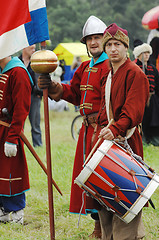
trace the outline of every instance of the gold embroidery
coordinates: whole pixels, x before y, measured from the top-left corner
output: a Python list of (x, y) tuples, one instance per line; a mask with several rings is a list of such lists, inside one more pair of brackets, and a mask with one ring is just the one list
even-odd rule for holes
[(80, 90), (83, 91), (90, 90), (94, 91), (93, 86), (91, 85), (80, 85)]
[(7, 82), (0, 80), (0, 84), (1, 83), (5, 84)]
[(7, 179), (5, 178), (0, 178), (0, 180), (12, 182), (11, 181), (19, 180), (23, 179), (20, 177), (18, 178)]
[(92, 108), (93, 104), (89, 103), (84, 103), (80, 105), (80, 109), (91, 109), (92, 111)]
[(3, 92), (4, 91), (0, 90), (0, 100), (4, 99), (3, 98)]
[(127, 44), (128, 47), (129, 45), (129, 37), (120, 30), (117, 30), (117, 31), (114, 36), (112, 35), (108, 32), (106, 32), (103, 38), (103, 48), (105, 48), (105, 47), (106, 41), (107, 43), (110, 39), (114, 39), (113, 38), (118, 40), (122, 42)]
[(6, 80), (7, 82), (8, 75), (4, 74), (0, 74), (0, 82), (4, 83), (4, 85)]
[(98, 70), (98, 68), (92, 67), (86, 67), (85, 72), (97, 72)]
[(0, 76), (2, 76), (8, 78), (8, 75), (6, 74), (0, 74)]

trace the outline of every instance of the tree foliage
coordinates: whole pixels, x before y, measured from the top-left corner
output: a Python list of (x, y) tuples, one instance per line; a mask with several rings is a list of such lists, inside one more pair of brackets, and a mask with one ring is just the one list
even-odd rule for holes
[(141, 21), (143, 16), (145, 12), (158, 5), (158, 0), (151, 1), (147, 0), (112, 0), (66, 0), (47, 0), (47, 12), (49, 25), (49, 29), (50, 39), (52, 43), (51, 48), (55, 48), (59, 43), (64, 42), (76, 42), (80, 40), (82, 36), (82, 29), (85, 22), (90, 15), (94, 15), (98, 17), (105, 22), (107, 26), (113, 22), (117, 23), (121, 27), (127, 29), (129, 34), (130, 40), (130, 48), (134, 49), (133, 48), (133, 41), (138, 38), (146, 42), (149, 31), (145, 30), (142, 26)]

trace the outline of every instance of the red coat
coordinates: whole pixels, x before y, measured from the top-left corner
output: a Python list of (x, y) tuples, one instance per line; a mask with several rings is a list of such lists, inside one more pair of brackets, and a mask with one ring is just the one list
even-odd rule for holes
[[(143, 72), (135, 63), (130, 61), (128, 58), (127, 60), (117, 71), (112, 77), (111, 92), (111, 99), (112, 109), (114, 117), (115, 123), (110, 126), (109, 128), (112, 132), (115, 138), (119, 135), (125, 136), (127, 129), (133, 128), (141, 123), (143, 118), (145, 108), (149, 95), (149, 84), (148, 80), (146, 76)], [(102, 82), (102, 99), (100, 108), (98, 116), (98, 122), (99, 126), (108, 124), (105, 105), (105, 85), (108, 73), (106, 74)], [(137, 128), (132, 136), (128, 141), (130, 146), (135, 153), (143, 157), (143, 152), (142, 139), (140, 134)]]
[[(0, 151), (0, 195), (11, 196), (21, 193), (29, 189), (29, 182), (28, 171), (24, 149), (23, 143), (19, 136), (21, 131), (23, 128), (25, 120), (29, 112), (30, 105), (31, 99), (31, 85), (29, 77), (27, 73), (23, 68), (19, 67), (15, 67), (5, 72), (5, 77), (0, 75), (0, 120), (2, 117), (2, 109), (7, 107), (9, 113), (12, 117), (12, 121), (4, 121), (10, 123), (10, 128), (0, 125), (0, 140), (1, 138)], [(12, 143), (17, 144), (17, 155), (14, 157), (6, 157), (4, 153), (4, 145), (5, 141)]]
[[(104, 60), (100, 61), (100, 57), (92, 69), (88, 69), (90, 61), (83, 62), (80, 66), (76, 71), (70, 85), (63, 84), (63, 99), (75, 105), (80, 105), (80, 112), (82, 116), (98, 112), (100, 104), (101, 98), (101, 94), (100, 81), (103, 75), (107, 72), (109, 67), (108, 60)], [(72, 181), (71, 193), (70, 204), (70, 212), (79, 213), (81, 208), (82, 202), (82, 195), (83, 191), (78, 185), (74, 184), (74, 180), (79, 174), (83, 168), (82, 166), (84, 162), (84, 147), (85, 151), (86, 158), (89, 153), (91, 149), (91, 141), (94, 129), (91, 125), (88, 126), (86, 135), (85, 144), (84, 143), (84, 139), (85, 127), (83, 124), (80, 132), (76, 150), (73, 172)], [(85, 209), (86, 207), (84, 203), (84, 205), (82, 213), (85, 213)], [(105, 57), (105, 54), (101, 55)]]

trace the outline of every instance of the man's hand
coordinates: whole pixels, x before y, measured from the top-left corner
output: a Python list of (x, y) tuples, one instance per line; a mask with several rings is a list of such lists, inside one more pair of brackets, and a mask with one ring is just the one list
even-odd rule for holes
[(4, 152), (7, 157), (15, 157), (17, 153), (17, 145), (12, 143), (6, 142), (5, 141), (4, 148)]
[(51, 81), (50, 75), (41, 74), (38, 79), (38, 85), (40, 89), (44, 89), (48, 88), (49, 97), (52, 99), (56, 100), (54, 101), (59, 101), (61, 99), (63, 92), (63, 88), (61, 84), (57, 82)]
[(114, 138), (114, 136), (112, 132), (109, 128), (105, 127), (100, 131), (99, 136), (99, 138), (103, 138), (102, 137), (106, 140), (113, 140)]
[(51, 82), (52, 82), (49, 74), (41, 74), (38, 78), (38, 87), (41, 89), (49, 88), (51, 84)]

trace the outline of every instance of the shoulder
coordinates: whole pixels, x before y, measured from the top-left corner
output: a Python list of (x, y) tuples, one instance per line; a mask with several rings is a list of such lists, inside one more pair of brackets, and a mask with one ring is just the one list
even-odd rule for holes
[(8, 72), (9, 78), (9, 79), (15, 83), (25, 84), (29, 84), (30, 86), (30, 80), (29, 76), (27, 72), (24, 68), (20, 67), (15, 67), (13, 68), (7, 72), (6, 71), (6, 75)]
[(78, 72), (82, 73), (85, 69), (85, 68), (89, 66), (90, 60), (82, 62), (75, 72)]
[(11, 72), (11, 74), (17, 75), (15, 74), (20, 75), (18, 74), (22, 75), (26, 76), (24, 75), (28, 76), (28, 75), (27, 71), (22, 67), (19, 66), (15, 67), (10, 70)]
[(110, 70), (110, 64), (109, 59), (106, 59), (103, 63), (103, 67), (109, 70)]
[(89, 60), (82, 62), (80, 66), (79, 65), (79, 69), (81, 66), (82, 68), (88, 66), (90, 62), (90, 60)]
[(124, 70), (123, 72), (135, 75), (138, 74), (143, 75), (141, 76), (146, 76), (140, 67), (134, 62), (129, 59), (125, 62), (124, 67), (125, 72)]

